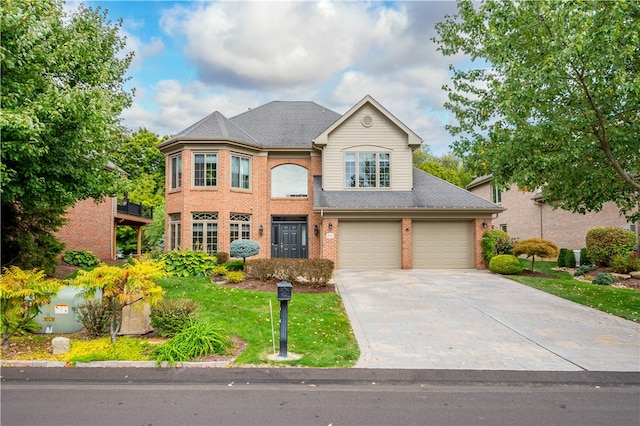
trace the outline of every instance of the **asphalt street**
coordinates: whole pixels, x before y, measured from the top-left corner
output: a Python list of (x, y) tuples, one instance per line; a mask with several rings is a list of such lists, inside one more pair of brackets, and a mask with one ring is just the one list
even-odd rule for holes
[(272, 369), (192, 369), (2, 368), (2, 425), (347, 425), (539, 425), (640, 424), (640, 374), (607, 372), (550, 372), (441, 370), (309, 369), (288, 368)]

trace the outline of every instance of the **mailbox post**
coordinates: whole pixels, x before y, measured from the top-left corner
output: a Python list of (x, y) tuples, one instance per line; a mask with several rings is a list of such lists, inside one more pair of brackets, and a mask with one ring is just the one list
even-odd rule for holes
[(286, 281), (282, 281), (277, 284), (277, 297), (280, 302), (280, 349), (279, 358), (287, 358), (287, 338), (288, 316), (288, 303), (291, 299), (292, 291), (292, 284)]

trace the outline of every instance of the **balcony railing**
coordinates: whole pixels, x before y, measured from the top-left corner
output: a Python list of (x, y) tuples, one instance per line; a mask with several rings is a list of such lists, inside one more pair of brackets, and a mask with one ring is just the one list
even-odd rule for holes
[(122, 204), (117, 204), (117, 212), (130, 215), (152, 219), (153, 217), (153, 208), (139, 204), (130, 202), (125, 202)]

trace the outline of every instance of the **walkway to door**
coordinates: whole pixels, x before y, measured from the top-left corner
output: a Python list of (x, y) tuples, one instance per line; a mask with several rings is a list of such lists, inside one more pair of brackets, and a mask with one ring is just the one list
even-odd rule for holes
[(361, 349), (361, 356), (356, 367), (369, 368), (576, 371), (640, 371), (640, 325), (548, 294), (485, 271), (465, 270), (336, 270), (334, 277)]

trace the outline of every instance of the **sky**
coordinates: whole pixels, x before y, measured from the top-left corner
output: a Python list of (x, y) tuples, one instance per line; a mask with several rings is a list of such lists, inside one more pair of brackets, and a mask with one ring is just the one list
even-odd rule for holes
[[(453, 118), (443, 105), (447, 97), (440, 87), (450, 82), (449, 64), (464, 61), (464, 57), (444, 57), (431, 39), (435, 34), (435, 24), (456, 11), (456, 3), (449, 1), (347, 1), (343, 2), (317, 1), (83, 1), (88, 7), (107, 9), (110, 21), (122, 20), (122, 35), (126, 37), (126, 51), (136, 52), (129, 70), (128, 88), (136, 88), (132, 106), (121, 113), (124, 124), (131, 130), (144, 128), (161, 136), (175, 134), (213, 112), (218, 111), (228, 118), (271, 101), (312, 101), (342, 114), (368, 94), (419, 135), (435, 155), (447, 154), (452, 138), (444, 128)], [(71, 10), (79, 4), (73, 0), (68, 0), (67, 8)]]

